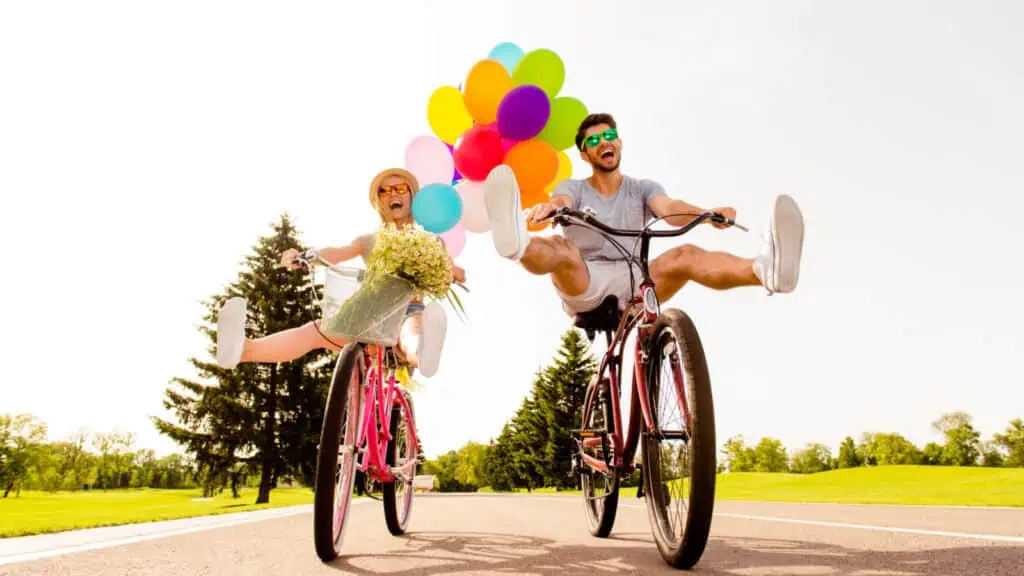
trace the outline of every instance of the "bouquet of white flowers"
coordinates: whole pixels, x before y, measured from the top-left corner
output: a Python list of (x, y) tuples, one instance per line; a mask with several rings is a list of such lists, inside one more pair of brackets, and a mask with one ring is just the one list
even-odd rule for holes
[[(416, 225), (399, 228), (390, 223), (377, 232), (374, 247), (368, 258), (368, 264), (363, 283), (355, 293), (343, 303), (338, 312), (325, 320), (324, 327), (327, 331), (358, 339), (383, 341), (390, 343), (396, 340), (405, 308), (413, 298), (429, 296), (438, 300), (447, 299), (458, 312), (464, 312), (461, 302), (451, 287), (452, 272), (447, 252), (440, 239)], [(383, 334), (383, 338), (373, 336), (373, 330)]]

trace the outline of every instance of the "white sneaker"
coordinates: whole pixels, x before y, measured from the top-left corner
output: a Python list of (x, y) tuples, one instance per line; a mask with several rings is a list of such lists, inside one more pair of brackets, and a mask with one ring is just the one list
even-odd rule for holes
[(245, 326), (247, 314), (247, 303), (245, 299), (240, 297), (234, 297), (225, 302), (218, 314), (217, 325), (217, 362), (222, 368), (233, 369), (240, 361), (244, 345), (245, 335)]
[(491, 237), (497, 252), (503, 257), (518, 261), (526, 250), (529, 240), (528, 232), (520, 201), (520, 192), (512, 169), (506, 165), (499, 165), (490, 172), (484, 183), (484, 201), (491, 227)]
[(447, 319), (445, 311), (442, 305), (435, 301), (425, 305), (422, 315), (422, 331), (416, 356), (419, 360), (419, 371), (426, 377), (431, 377), (437, 372), (446, 335)]
[(767, 290), (771, 293), (788, 293), (793, 291), (798, 283), (804, 234), (804, 226), (802, 214), (796, 202), (790, 196), (782, 194), (775, 199), (769, 222), (769, 230), (765, 235), (761, 252), (755, 260), (753, 268), (755, 273)]

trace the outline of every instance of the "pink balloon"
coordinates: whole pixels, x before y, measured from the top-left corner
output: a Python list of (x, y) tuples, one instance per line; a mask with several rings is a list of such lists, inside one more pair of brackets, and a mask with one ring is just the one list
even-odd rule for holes
[(405, 152), (405, 168), (417, 178), (420, 189), (435, 183), (450, 185), (452, 181), (455, 169), (453, 156), (447, 145), (438, 138), (432, 135), (422, 135), (412, 139)]
[(502, 139), (502, 144), (504, 152), (508, 152), (514, 146), (519, 143), (519, 141), (503, 138)]
[(466, 241), (465, 231), (461, 223), (458, 223), (448, 230), (440, 234), (440, 238), (444, 241), (447, 250), (450, 256), (454, 259), (463, 251)]
[(464, 180), (454, 187), (462, 199), (462, 217), (460, 224), (466, 231), (474, 233), (484, 233), (491, 229), (484, 199), (484, 182)]

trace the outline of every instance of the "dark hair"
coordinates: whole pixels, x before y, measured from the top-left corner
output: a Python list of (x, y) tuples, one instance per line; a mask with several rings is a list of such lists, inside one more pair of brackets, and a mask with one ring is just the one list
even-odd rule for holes
[(582, 151), (584, 138), (587, 130), (594, 126), (602, 124), (606, 124), (613, 128), (617, 128), (617, 125), (612, 115), (605, 113), (597, 113), (589, 115), (583, 120), (578, 129), (575, 139), (577, 149)]

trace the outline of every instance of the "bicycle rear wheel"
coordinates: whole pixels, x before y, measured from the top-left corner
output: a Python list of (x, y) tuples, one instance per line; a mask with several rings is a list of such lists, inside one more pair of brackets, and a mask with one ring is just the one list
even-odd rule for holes
[(701, 342), (692, 320), (678, 309), (670, 309), (663, 312), (654, 326), (648, 349), (650, 364), (647, 392), (656, 431), (654, 435), (645, 431), (642, 438), (644, 489), (650, 522), (658, 549), (666, 562), (675, 568), (690, 569), (700, 560), (708, 539), (713, 513), (716, 476), (716, 459), (714, 411), (708, 370)]
[[(582, 423), (583, 435), (580, 439), (580, 456), (584, 455), (614, 465), (614, 453), (610, 437), (615, 433), (609, 381), (606, 377), (601, 379), (597, 380), (589, 386), (586, 393)], [(579, 467), (585, 511), (591, 535), (602, 538), (607, 537), (611, 532), (616, 517), (619, 494), (620, 481), (617, 471), (611, 466), (607, 472), (596, 470), (580, 459)]]
[(317, 460), (314, 499), (314, 541), (317, 554), (323, 562), (330, 562), (340, 555), (347, 520), (352, 504), (357, 455), (362, 386), (364, 379), (363, 346), (353, 343), (345, 347), (339, 355), (328, 396), (322, 428)]
[[(397, 401), (393, 409), (389, 430), (391, 437), (387, 445), (386, 464), (394, 469), (412, 463), (405, 478), (398, 473), (392, 482), (382, 484), (382, 496), (386, 522), (389, 532), (396, 536), (405, 534), (411, 513), (413, 494), (413, 482), (418, 466), (418, 454), (413, 445), (410, 432), (413, 428), (412, 419)], [(403, 390), (402, 392), (411, 412), (412, 402), (411, 396)]]

